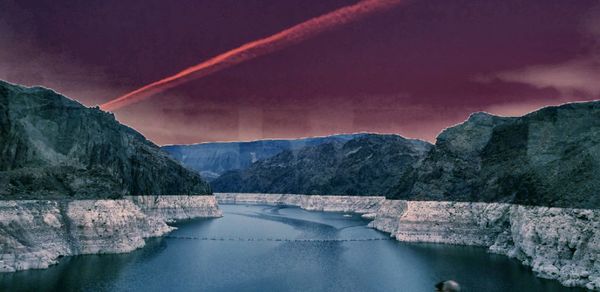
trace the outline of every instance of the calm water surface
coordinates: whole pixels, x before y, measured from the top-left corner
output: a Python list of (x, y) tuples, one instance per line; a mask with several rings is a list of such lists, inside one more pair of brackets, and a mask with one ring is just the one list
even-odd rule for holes
[[(444, 279), (457, 279), (466, 291), (584, 291), (562, 287), (557, 282), (536, 278), (532, 272), (515, 261), (502, 256), (489, 254), (481, 248), (426, 244), (407, 244), (389, 240), (339, 241), (343, 239), (387, 239), (388, 235), (365, 227), (368, 222), (358, 216), (338, 213), (311, 212), (292, 207), (222, 205), (225, 216), (217, 219), (195, 220), (177, 224), (179, 228), (168, 237), (150, 240), (145, 248), (127, 254), (111, 255), (89, 255), (63, 258), (59, 264), (48, 269), (0, 274), (0, 291), (433, 291), (433, 284)], [(333, 239), (333, 241), (301, 241), (305, 239)]]

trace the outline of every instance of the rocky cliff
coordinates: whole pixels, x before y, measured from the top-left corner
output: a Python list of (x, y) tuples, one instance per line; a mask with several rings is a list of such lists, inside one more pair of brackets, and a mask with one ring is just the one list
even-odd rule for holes
[(308, 146), (314, 146), (331, 142), (344, 142), (363, 135), (363, 134), (342, 134), (329, 136), (286, 140), (263, 140), (244, 142), (224, 142), (204, 143), (188, 145), (169, 145), (160, 147), (167, 152), (174, 158), (190, 169), (194, 170), (210, 181), (231, 170), (241, 170), (245, 169), (255, 162), (261, 160), (269, 158), (287, 150), (296, 150)]
[(509, 118), (495, 116), (484, 113), (475, 113), (464, 123), (447, 129), (438, 136), (435, 146), (421, 165), (415, 170), (413, 184), (398, 189), (397, 193), (387, 195), (391, 198), (464, 201), (509, 202), (521, 204), (579, 208), (600, 208), (600, 179), (596, 174), (600, 169), (600, 102), (574, 103), (544, 108), (521, 117)]
[(115, 253), (129, 252), (145, 245), (145, 238), (164, 235), (174, 229), (166, 224), (167, 221), (201, 217), (217, 217), (221, 216), (214, 196), (134, 196), (127, 199), (107, 200), (0, 200), (0, 272), (9, 272), (21, 270), (46, 268), (50, 265), (58, 263), (59, 257), (82, 254)]
[(380, 197), (354, 197), (260, 194), (215, 194), (220, 203), (247, 203), (292, 205), (311, 210), (353, 212), (364, 213), (363, 217), (374, 218), (369, 226), (388, 233), (399, 241), (470, 245), (488, 248), (490, 252), (502, 254), (514, 258), (531, 267), (538, 276), (557, 280), (567, 286), (577, 286), (600, 291), (600, 210), (564, 208), (555, 208), (498, 203), (481, 203), (391, 200)]
[(413, 168), (418, 166), (432, 145), (423, 141), (406, 139), (396, 135), (386, 135), (366, 134), (345, 142), (330, 142), (293, 151), (285, 151), (271, 158), (258, 161), (245, 170), (227, 172), (212, 182), (213, 189), (218, 192), (298, 193), (307, 194), (355, 195), (376, 195), (389, 193), (407, 183), (412, 178), (408, 174), (413, 173)]
[(113, 116), (96, 108), (88, 108), (53, 91), (39, 87), (27, 88), (0, 81), (0, 273), (35, 268), (44, 268), (57, 262), (58, 257), (81, 254), (127, 252), (145, 245), (145, 238), (162, 235), (172, 230), (166, 223), (173, 220), (200, 217), (216, 217), (221, 215), (214, 196), (196, 196), (211, 194), (210, 187), (199, 175), (185, 168), (137, 132), (117, 122)]
[(26, 88), (0, 81), (0, 199), (8, 199), (119, 198), (126, 195), (164, 195), (211, 194), (210, 186), (195, 173), (188, 170), (172, 159), (157, 146), (132, 129), (117, 122), (112, 114), (104, 112), (96, 108), (88, 108), (51, 90), (39, 87)]

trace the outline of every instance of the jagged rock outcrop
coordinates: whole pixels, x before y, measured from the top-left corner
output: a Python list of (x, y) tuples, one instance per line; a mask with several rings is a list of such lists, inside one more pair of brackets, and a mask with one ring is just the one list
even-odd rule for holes
[(445, 130), (438, 137), (435, 146), (421, 165), (415, 171), (413, 184), (398, 189), (398, 193), (387, 195), (391, 198), (431, 200), (502, 202), (509, 202), (521, 204), (579, 208), (600, 208), (600, 178), (596, 175), (600, 170), (600, 102), (573, 103), (544, 108), (521, 117), (510, 118), (499, 117), (484, 113), (476, 113), (463, 123)]
[(117, 122), (112, 114), (104, 112), (97, 108), (88, 108), (51, 90), (40, 87), (27, 88), (0, 81), (0, 199), (119, 198), (126, 195), (198, 195), (211, 193), (210, 186), (195, 173), (188, 170), (172, 159), (157, 146), (132, 129)]
[(245, 170), (227, 172), (210, 184), (216, 192), (294, 193), (311, 194), (352, 195), (379, 195), (389, 193), (412, 178), (406, 175), (412, 173), (414, 168), (418, 165), (432, 145), (423, 141), (406, 139), (396, 135), (386, 135), (366, 134), (346, 142), (332, 142), (291, 151), (285, 151), (271, 158), (258, 161)]
[(564, 285), (584, 287), (600, 291), (600, 210), (527, 206), (513, 204), (391, 200), (380, 197), (345, 197), (341, 199), (337, 196), (260, 194), (215, 194), (220, 203), (264, 204), (297, 206), (309, 210), (355, 212), (364, 214), (374, 219), (369, 226), (388, 233), (397, 240), (407, 242), (423, 242), (479, 246), (489, 248), (490, 252), (506, 255), (518, 259), (525, 265), (530, 266), (538, 276), (559, 281)]
[(167, 152), (175, 159), (179, 161), (185, 166), (200, 173), (204, 178), (210, 181), (218, 177), (225, 172), (232, 170), (241, 170), (245, 169), (255, 162), (261, 160), (269, 158), (287, 150), (296, 150), (308, 146), (314, 146), (334, 141), (343, 142), (358, 137), (364, 134), (342, 134), (330, 136), (283, 140), (263, 140), (244, 142), (224, 142), (204, 143), (188, 145), (169, 145), (160, 147)]
[(175, 220), (203, 217), (218, 217), (222, 215), (213, 196), (133, 196), (126, 199), (108, 200), (0, 200), (0, 272), (11, 272), (21, 270), (46, 268), (50, 265), (56, 264), (61, 256), (88, 254), (129, 252), (145, 245), (145, 238), (164, 235), (174, 229), (165, 223)]

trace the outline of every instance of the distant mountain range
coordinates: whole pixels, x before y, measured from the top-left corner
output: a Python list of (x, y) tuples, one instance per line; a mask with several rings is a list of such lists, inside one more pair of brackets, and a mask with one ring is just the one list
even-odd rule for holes
[(438, 137), (435, 145), (391, 135), (365, 135), (346, 141), (336, 141), (284, 151), (270, 158), (259, 160), (246, 169), (226, 172), (211, 183), (216, 192), (301, 193), (310, 194), (384, 195), (395, 199), (504, 202), (565, 207), (600, 208), (600, 138), (600, 101), (581, 103), (574, 103), (544, 108), (521, 117), (499, 117), (484, 113), (474, 113), (463, 123), (444, 130)]
[(225, 172), (231, 170), (238, 170), (247, 168), (253, 163), (257, 161), (269, 158), (286, 150), (296, 150), (308, 146), (314, 146), (325, 143), (332, 142), (344, 142), (363, 135), (363, 134), (343, 134), (331, 136), (307, 138), (290, 140), (279, 139), (277, 140), (262, 140), (246, 142), (226, 142), (206, 143), (187, 145), (175, 145), (163, 146), (162, 149), (169, 153), (172, 157), (184, 164), (188, 168), (194, 170), (202, 175), (202, 177), (210, 181), (216, 178)]
[(246, 169), (227, 172), (211, 183), (215, 191), (230, 192), (257, 192), (280, 193), (315, 194), (377, 195), (393, 192), (403, 180), (406, 173), (412, 173), (414, 167), (421, 162), (432, 145), (423, 141), (406, 139), (396, 135), (380, 135), (370, 134), (360, 136), (348, 141), (335, 141), (313, 146), (308, 146), (294, 150), (287, 150), (271, 158), (258, 161)]
[(112, 198), (117, 198), (127, 195), (164, 195), (187, 194), (211, 194), (210, 186), (197, 174), (183, 167), (136, 131), (117, 122), (113, 115), (102, 111), (97, 108), (88, 108), (51, 90), (40, 87), (28, 88), (0, 81), (0, 199)]

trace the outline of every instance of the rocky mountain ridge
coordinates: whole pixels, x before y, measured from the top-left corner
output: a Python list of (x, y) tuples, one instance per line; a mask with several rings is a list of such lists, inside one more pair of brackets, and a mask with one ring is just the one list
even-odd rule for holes
[(0, 187), (0, 199), (56, 199), (73, 198), (77, 199), (118, 198), (129, 195), (199, 195), (212, 193), (209, 185), (197, 174), (188, 170), (171, 158), (157, 146), (132, 129), (117, 122), (113, 115), (96, 108), (88, 108), (51, 90), (40, 87), (28, 88), (0, 81)]
[(419, 168), (415, 169), (413, 184), (408, 185), (387, 197), (409, 199), (499, 202), (509, 202), (528, 205), (539, 205), (561, 207), (592, 208), (600, 208), (600, 178), (593, 174), (600, 172), (600, 101), (573, 103), (543, 108), (521, 117), (499, 117), (484, 113), (474, 113), (463, 123), (445, 130), (438, 136), (435, 146)]
[(246, 168), (256, 161), (269, 158), (287, 150), (296, 150), (308, 146), (313, 146), (336, 141), (341, 142), (350, 140), (354, 138), (359, 137), (364, 134), (341, 134), (329, 136), (294, 139), (287, 140), (283, 139), (262, 140), (243, 142), (215, 142), (186, 145), (168, 145), (160, 147), (167, 152), (174, 158), (190, 169), (194, 170), (210, 181), (217, 178), (225, 172), (232, 170), (241, 170)]
[(472, 114), (465, 122), (446, 129), (438, 136), (435, 145), (424, 143), (399, 143), (399, 141), (415, 141), (399, 137), (391, 139), (384, 135), (368, 135), (340, 143), (327, 143), (284, 152), (270, 158), (258, 161), (244, 170), (227, 172), (211, 183), (217, 192), (289, 193), (341, 195), (382, 195), (392, 199), (480, 202), (500, 202), (559, 207), (586, 208), (600, 208), (600, 178), (594, 174), (600, 172), (600, 100), (547, 107), (520, 117), (500, 117), (481, 112)]

